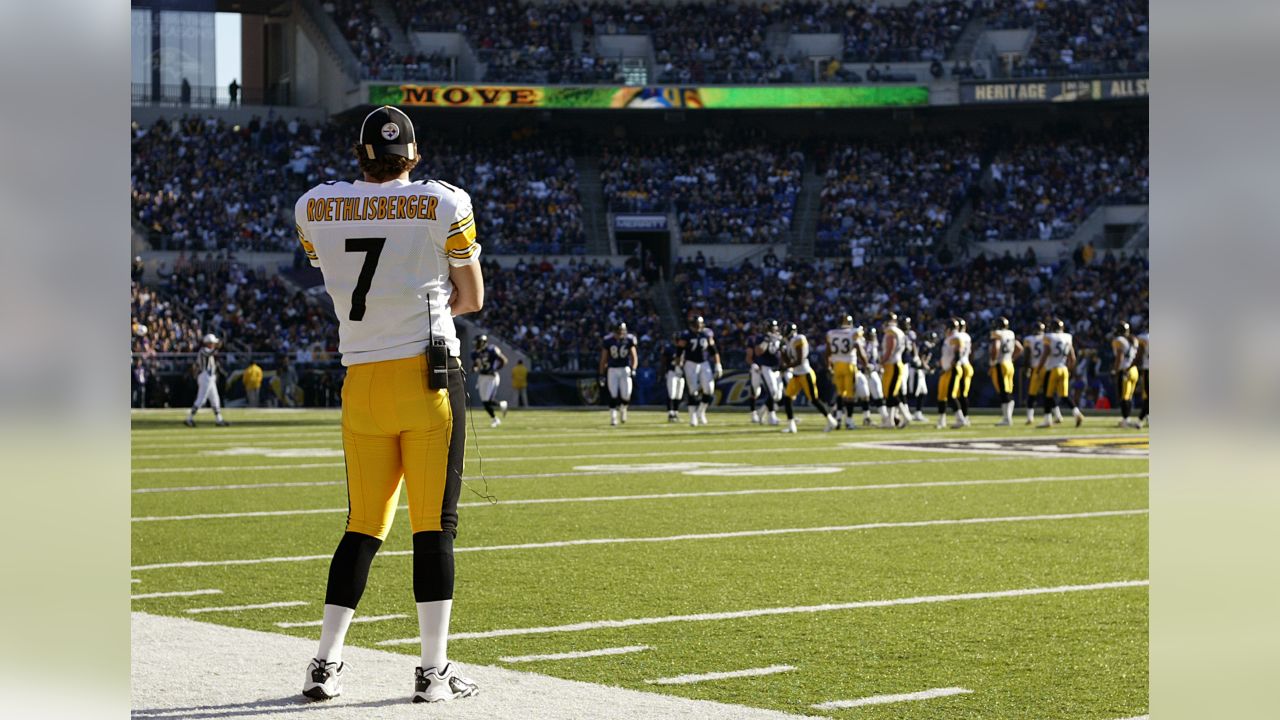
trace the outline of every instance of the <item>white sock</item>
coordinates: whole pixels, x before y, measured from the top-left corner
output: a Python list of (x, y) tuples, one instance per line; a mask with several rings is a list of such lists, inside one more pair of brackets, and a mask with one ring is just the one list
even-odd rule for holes
[(421, 667), (425, 669), (432, 668), (443, 668), (447, 661), (447, 651), (448, 629), (453, 599), (447, 600), (417, 603), (422, 650), (421, 655)]
[(964, 412), (962, 410), (958, 410), (954, 413), (958, 422), (963, 424), (966, 419)]
[(879, 413), (883, 422), (889, 422), (890, 415), (889, 410), (887, 406), (881, 405), (878, 409)]
[(1034, 420), (1034, 412), (1035, 412), (1033, 407), (1028, 407), (1026, 412), (1027, 416), (1027, 420), (1030, 422)]
[(346, 634), (356, 610), (340, 606), (327, 604), (324, 606), (322, 630), (318, 649), (315, 657), (329, 662), (340, 663)]

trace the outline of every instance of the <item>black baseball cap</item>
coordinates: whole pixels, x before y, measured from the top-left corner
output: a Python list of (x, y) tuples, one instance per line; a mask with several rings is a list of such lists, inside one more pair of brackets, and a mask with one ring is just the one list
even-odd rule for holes
[(416, 141), (414, 127), (411, 120), (403, 111), (391, 106), (382, 106), (368, 114), (361, 125), (360, 136), (361, 149), (368, 160), (387, 155), (396, 155), (412, 160), (416, 158)]

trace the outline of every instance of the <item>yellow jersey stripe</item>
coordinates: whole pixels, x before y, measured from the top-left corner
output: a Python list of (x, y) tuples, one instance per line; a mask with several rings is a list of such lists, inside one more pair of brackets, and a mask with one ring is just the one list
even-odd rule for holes
[(473, 213), (469, 213), (466, 216), (454, 223), (450, 226), (450, 230), (456, 229), (460, 226), (472, 220), (473, 218)]

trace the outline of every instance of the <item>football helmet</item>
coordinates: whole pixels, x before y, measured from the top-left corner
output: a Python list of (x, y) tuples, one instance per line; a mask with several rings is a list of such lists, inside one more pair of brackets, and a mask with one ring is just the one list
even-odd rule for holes
[(619, 322), (614, 326), (613, 331), (615, 335), (620, 338), (626, 336), (628, 332), (627, 326), (625, 322)]
[(1131, 335), (1131, 328), (1129, 323), (1125, 321), (1121, 321), (1117, 324), (1116, 331), (1117, 335), (1126, 336)]
[(1049, 327), (1051, 331), (1056, 332), (1065, 332), (1065, 325), (1064, 321), (1058, 318), (1053, 318), (1049, 323)]
[(888, 312), (884, 320), (884, 325), (887, 326), (891, 324), (896, 324), (898, 321), (898, 316), (893, 312)]
[(1037, 322), (1032, 323), (1032, 334), (1036, 335), (1044, 333), (1046, 329), (1046, 326), (1044, 322), (1037, 321)]
[(474, 340), (474, 350), (481, 350), (488, 346), (488, 339), (486, 334), (479, 334)]
[(841, 317), (840, 327), (845, 328), (852, 327), (853, 323), (853, 319), (851, 315), (846, 314)]
[(702, 330), (705, 326), (704, 318), (701, 315), (697, 315), (689, 320), (689, 325), (692, 330), (697, 331)]
[(798, 327), (795, 322), (785, 323), (783, 335), (786, 339), (790, 339), (798, 333)]
[(995, 320), (994, 327), (998, 330), (1009, 329), (1009, 321), (1007, 317), (1001, 316)]
[(764, 329), (766, 333), (779, 333), (779, 322), (775, 319), (768, 319), (764, 324)]

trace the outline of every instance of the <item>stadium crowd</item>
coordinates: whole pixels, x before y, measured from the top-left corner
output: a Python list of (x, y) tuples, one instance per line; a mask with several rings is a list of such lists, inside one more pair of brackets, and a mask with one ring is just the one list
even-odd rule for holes
[(605, 147), (599, 168), (604, 194), (611, 210), (626, 212), (675, 211), (684, 243), (775, 242), (790, 228), (802, 183), (804, 156), (797, 145), (776, 144), (735, 137), (732, 142), (715, 132), (693, 137), (632, 141)]
[(1020, 140), (996, 154), (990, 165), (990, 183), (987, 190), (980, 193), (965, 233), (971, 239), (1000, 240), (1055, 239), (1068, 237), (1099, 203), (1123, 204), (1147, 204), (1149, 200), (1149, 151), (1145, 129), (1140, 132), (1120, 132), (1098, 137), (1059, 139), (1037, 136), (1034, 141)]
[(1109, 0), (1105, 2), (1084, 2), (1080, 0), (992, 0), (985, 19), (989, 29), (1034, 28), (1037, 33), (1030, 51), (1011, 68), (1012, 74), (1022, 76), (1045, 76), (1145, 72), (1149, 67), (1149, 27), (1148, 0)]
[(634, 260), (624, 268), (614, 268), (600, 261), (571, 260), (561, 266), (545, 259), (538, 261), (521, 261), (510, 269), (503, 269), (493, 262), (482, 262), (486, 285), (485, 309), (474, 320), (487, 331), (515, 344), (529, 355), (531, 370), (594, 370), (599, 357), (601, 340), (616, 322), (627, 322), (629, 331), (639, 339), (642, 364), (655, 365), (660, 349), (661, 323), (650, 297), (648, 285)]
[(814, 251), (820, 256), (847, 255), (852, 244), (865, 258), (907, 254), (919, 248), (931, 248), (941, 241), (956, 212), (982, 171), (978, 143), (965, 138), (833, 145), (820, 151), (818, 164), (825, 176), (819, 200), (820, 213)]
[[(241, 127), (214, 118), (187, 117), (159, 121), (147, 128), (132, 124), (131, 200), (134, 219), (159, 248), (192, 251), (294, 251), (296, 247), (292, 216), (294, 203), (303, 192), (322, 181), (359, 177), (349, 141), (351, 129), (333, 122), (315, 123), (285, 118), (254, 119)], [(413, 179), (439, 178), (467, 188), (481, 217), (488, 252), (574, 254), (586, 249), (576, 168), (566, 141), (525, 136), (477, 143), (460, 137), (455, 143), (437, 143), (432, 154), (412, 174)]]

